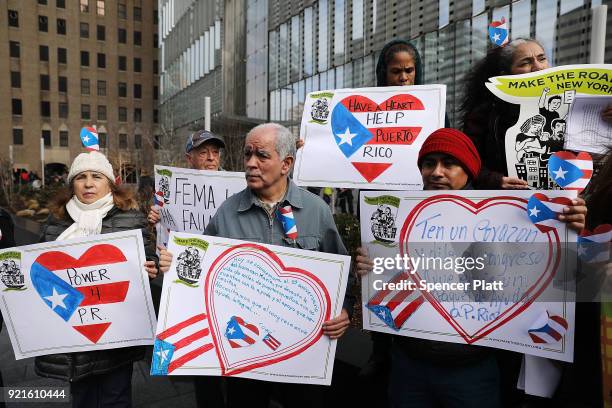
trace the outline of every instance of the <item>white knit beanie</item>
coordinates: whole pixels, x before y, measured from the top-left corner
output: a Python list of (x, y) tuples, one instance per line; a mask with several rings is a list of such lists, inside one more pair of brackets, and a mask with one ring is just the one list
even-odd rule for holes
[(92, 151), (79, 154), (74, 160), (70, 168), (67, 181), (69, 185), (75, 176), (85, 171), (93, 171), (98, 172), (104, 175), (113, 183), (115, 178), (112, 166), (104, 154), (97, 151)]

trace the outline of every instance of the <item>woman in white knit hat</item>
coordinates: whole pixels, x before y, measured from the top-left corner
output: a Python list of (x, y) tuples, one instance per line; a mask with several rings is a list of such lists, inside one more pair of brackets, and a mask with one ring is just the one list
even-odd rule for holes
[[(151, 279), (157, 276), (158, 270), (154, 242), (148, 230), (145, 217), (138, 209), (138, 205), (131, 191), (115, 186), (112, 166), (104, 155), (96, 151), (79, 154), (72, 163), (67, 180), (68, 185), (65, 194), (58, 195), (51, 209), (51, 213), (42, 231), (41, 242), (53, 241), (128, 230), (140, 228), (142, 230), (146, 256), (145, 268)], [(49, 355), (36, 357), (35, 370), (38, 375), (70, 381), (73, 407), (131, 407), (131, 382), (133, 362), (142, 359), (146, 353), (144, 347), (128, 347), (108, 350)]]

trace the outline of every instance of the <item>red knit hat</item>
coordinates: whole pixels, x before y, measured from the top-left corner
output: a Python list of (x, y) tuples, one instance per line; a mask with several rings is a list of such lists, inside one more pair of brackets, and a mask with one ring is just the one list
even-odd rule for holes
[(458, 130), (450, 128), (440, 128), (432, 133), (425, 141), (420, 149), (417, 162), (419, 169), (421, 169), (422, 161), (425, 156), (431, 153), (442, 153), (447, 154), (458, 160), (473, 179), (479, 174), (481, 166), (481, 160), (478, 152), (475, 146), (469, 137), (462, 132)]

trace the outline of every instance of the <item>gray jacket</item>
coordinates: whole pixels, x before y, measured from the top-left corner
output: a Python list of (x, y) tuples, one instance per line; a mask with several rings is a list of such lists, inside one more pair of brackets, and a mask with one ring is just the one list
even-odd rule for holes
[[(298, 232), (297, 240), (286, 238), (281, 222), (274, 216), (269, 215), (248, 187), (229, 198), (223, 203), (206, 227), (204, 234), (248, 241), (343, 255), (348, 254), (339, 234), (329, 207), (321, 198), (297, 186), (289, 179), (287, 192), (283, 201), (278, 204), (280, 206), (291, 205)], [(350, 275), (343, 306), (351, 316), (355, 299), (351, 294), (354, 278)]]

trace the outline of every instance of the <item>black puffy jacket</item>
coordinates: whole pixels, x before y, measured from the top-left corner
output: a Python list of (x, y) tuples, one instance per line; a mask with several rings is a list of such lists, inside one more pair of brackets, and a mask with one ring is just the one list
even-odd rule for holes
[[(145, 354), (145, 346), (138, 346), (104, 350), (56, 354), (35, 357), (35, 372), (41, 376), (66, 380), (72, 382), (81, 380), (92, 375), (105, 374), (125, 365), (130, 364), (143, 358)], [(146, 260), (158, 261), (155, 251), (155, 243), (147, 227), (147, 223), (143, 214), (137, 210), (130, 210), (124, 211), (114, 206), (103, 220), (101, 234), (137, 229), (142, 229)], [(51, 216), (43, 227), (40, 242), (54, 241), (66, 229), (74, 222), (69, 217), (61, 219)]]

